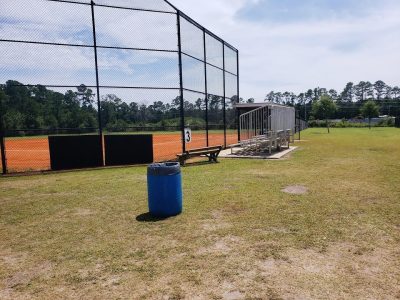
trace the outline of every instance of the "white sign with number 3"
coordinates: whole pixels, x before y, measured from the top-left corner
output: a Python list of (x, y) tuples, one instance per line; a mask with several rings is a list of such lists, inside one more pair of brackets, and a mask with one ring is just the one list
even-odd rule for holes
[(192, 134), (191, 129), (187, 128), (184, 129), (185, 141), (187, 143), (191, 143), (192, 139)]

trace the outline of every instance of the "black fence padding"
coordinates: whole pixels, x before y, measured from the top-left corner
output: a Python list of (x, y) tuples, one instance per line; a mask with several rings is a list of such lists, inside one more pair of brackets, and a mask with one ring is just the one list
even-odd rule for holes
[(105, 158), (106, 166), (119, 166), (124, 165), (147, 164), (153, 162), (153, 135), (107, 135), (104, 137), (105, 145)]
[(51, 167), (52, 170), (66, 170), (99, 167), (103, 165), (102, 158), (102, 152), (100, 140), (100, 135), (78, 135), (76, 136), (49, 136), (49, 143)]

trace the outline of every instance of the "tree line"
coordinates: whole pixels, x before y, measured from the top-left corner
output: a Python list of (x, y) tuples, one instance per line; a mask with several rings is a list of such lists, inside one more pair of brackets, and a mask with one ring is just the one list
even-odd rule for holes
[[(301, 104), (318, 100), (323, 95), (329, 95), (335, 102), (342, 103), (350, 103), (359, 101), (372, 100), (380, 101), (383, 100), (400, 100), (400, 88), (397, 86), (392, 87), (384, 82), (380, 80), (372, 84), (370, 81), (362, 81), (357, 84), (351, 82), (347, 83), (343, 90), (339, 92), (334, 89), (319, 88), (309, 89), (305, 92), (297, 94), (289, 92), (276, 92), (272, 91), (266, 95), (265, 100), (271, 102), (292, 105), (299, 103)], [(251, 103), (253, 99), (249, 99)]]
[[(324, 119), (326, 124), (322, 124), (327, 127), (329, 134), (330, 132), (330, 124), (329, 120), (334, 114), (338, 110), (338, 106), (333, 100), (331, 96), (327, 95), (322, 95), (317, 101), (313, 102), (312, 107), (312, 112), (313, 116), (319, 119)], [(361, 105), (360, 112), (361, 116), (368, 119), (368, 124), (370, 130), (372, 118), (379, 116), (379, 106), (372, 100), (368, 100)], [(393, 118), (382, 119), (377, 125), (380, 126), (391, 126), (395, 125)], [(309, 126), (322, 125), (313, 121), (309, 122)], [(346, 127), (344, 120), (342, 120), (338, 127)]]
[[(0, 116), (2, 120), (2, 124), (6, 130), (41, 129), (51, 129), (62, 128), (66, 129), (91, 128), (99, 128), (98, 117), (97, 98), (93, 90), (83, 85), (78, 86), (75, 91), (71, 90), (61, 93), (40, 85), (26, 86), (16, 81), (10, 80), (0, 86)], [(158, 101), (148, 104), (137, 102), (127, 102), (113, 94), (101, 95), (100, 108), (100, 114), (103, 128), (112, 131), (122, 130), (128, 127), (180, 127), (180, 97), (178, 96), (166, 103)], [(185, 121), (187, 126), (205, 127), (205, 102), (203, 98), (199, 97), (194, 101), (184, 100)], [(223, 102), (220, 97), (210, 96), (208, 100), (208, 120), (211, 127), (223, 126)], [(234, 97), (226, 102), (227, 127), (234, 126), (235, 118), (233, 105), (238, 99)]]
[[(91, 128), (95, 129), (99, 126), (98, 120), (97, 96), (92, 90), (84, 85), (77, 86), (76, 90), (68, 90), (63, 94), (40, 85), (26, 86), (19, 82), (10, 80), (4, 84), (0, 84), (0, 117), (4, 128), (8, 130), (68, 128), (74, 129), (85, 128)], [(310, 119), (313, 104), (326, 94), (336, 103), (338, 108), (332, 117), (340, 119), (350, 119), (361, 115), (360, 108), (366, 102), (371, 100), (378, 104), (381, 114), (396, 116), (400, 115), (400, 90), (398, 86), (392, 87), (379, 80), (373, 84), (363, 81), (358, 84), (348, 83), (340, 94), (334, 89), (317, 88), (311, 89), (304, 93), (296, 94), (288, 92), (271, 92), (265, 97), (265, 101), (288, 105), (296, 107), (302, 119)], [(118, 131), (130, 127), (144, 127), (148, 126), (164, 128), (180, 126), (180, 97), (178, 96), (166, 103), (162, 101), (154, 101), (150, 104), (141, 103), (142, 99), (138, 101), (128, 102), (113, 94), (101, 95), (100, 114), (103, 128), (110, 131)], [(205, 100), (199, 97), (193, 101), (184, 100), (185, 121), (187, 126), (198, 127), (205, 127)], [(220, 97), (210, 96), (208, 100), (208, 119), (210, 128), (223, 128), (223, 102)], [(228, 128), (235, 128), (235, 113), (233, 105), (238, 102), (254, 102), (253, 97), (247, 100), (239, 99), (235, 96), (226, 101), (226, 116)]]
[[(343, 90), (339, 92), (334, 89), (320, 88), (309, 89), (305, 92), (297, 94), (289, 92), (277, 92), (271, 91), (265, 96), (265, 101), (294, 106), (298, 109), (302, 118), (309, 119), (313, 103), (319, 100), (322, 96), (327, 95), (336, 103), (338, 108), (333, 117), (338, 118), (354, 118), (360, 115), (360, 109), (363, 104), (368, 101), (374, 101), (380, 108), (382, 114), (395, 116), (400, 114), (400, 88), (397, 86), (392, 87), (380, 79), (374, 83), (367, 81), (362, 81), (357, 84), (351, 82), (347, 83)], [(250, 98), (246, 102), (254, 102), (254, 98)]]

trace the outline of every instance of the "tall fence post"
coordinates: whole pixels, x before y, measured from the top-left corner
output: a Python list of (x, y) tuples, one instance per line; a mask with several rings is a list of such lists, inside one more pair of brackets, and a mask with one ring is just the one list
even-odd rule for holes
[(97, 97), (98, 116), (99, 136), (100, 137), (101, 153), (102, 163), (104, 167), (104, 156), (103, 137), (103, 132), (101, 116), (101, 105), (100, 96), (99, 79), (98, 64), (97, 43), (96, 32), (95, 17), (94, 8), (95, 4), (93, 0), (91, 2), (92, 23), (93, 35), (93, 43), (95, 62), (96, 83)]
[(223, 42), (223, 117), (224, 135), (224, 148), (226, 148), (227, 144), (227, 139), (226, 135), (227, 131), (226, 120), (226, 87), (225, 60), (225, 51), (226, 45), (225, 47), (225, 42)]
[[(240, 81), (239, 76), (239, 50), (236, 51), (237, 59), (237, 95), (237, 104), (241, 103), (240, 102), (240, 94), (239, 96), (240, 89), (239, 85)], [(240, 123), (240, 113), (238, 109), (237, 112), (237, 121), (238, 135), (238, 139), (239, 143), (241, 139), (241, 132), (239, 121)]]
[(183, 77), (182, 56), (182, 52), (181, 33), (181, 29), (180, 18), (181, 14), (179, 10), (177, 12), (177, 23), (178, 45), (179, 67), (180, 92), (180, 117), (182, 140), (182, 150), (183, 154), (186, 150), (185, 135), (184, 128), (185, 130), (184, 107), (183, 86)]
[(205, 92), (205, 108), (206, 132), (206, 145), (208, 148), (209, 144), (209, 134), (208, 107), (208, 90), (207, 71), (207, 60), (206, 41), (206, 32), (204, 28), (203, 29), (203, 36), (204, 56), (204, 64)]

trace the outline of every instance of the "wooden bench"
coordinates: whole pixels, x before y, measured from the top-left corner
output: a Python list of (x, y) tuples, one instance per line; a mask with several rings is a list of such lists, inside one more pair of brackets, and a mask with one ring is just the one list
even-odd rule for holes
[(181, 154), (177, 155), (179, 161), (182, 166), (185, 165), (185, 161), (191, 158), (195, 157), (204, 156), (208, 157), (209, 161), (212, 162), (212, 161), (218, 163), (217, 159), (219, 154), (223, 148), (222, 146), (212, 146), (214, 147), (209, 147), (194, 149), (189, 150)]

